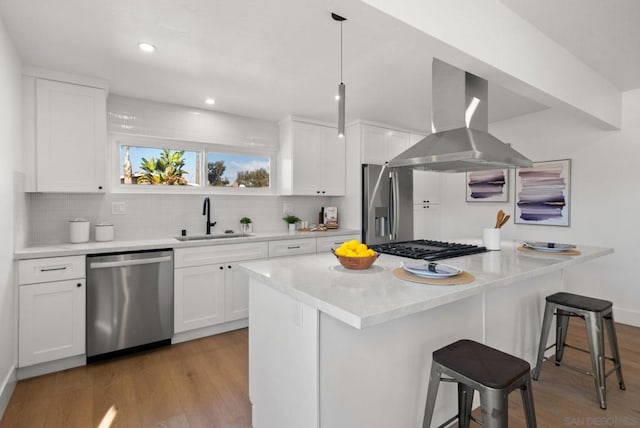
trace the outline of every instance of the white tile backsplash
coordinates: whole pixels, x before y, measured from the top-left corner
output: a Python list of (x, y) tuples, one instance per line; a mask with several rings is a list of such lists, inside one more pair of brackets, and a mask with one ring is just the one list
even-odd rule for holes
[[(205, 232), (205, 218), (202, 214), (204, 195), (93, 194), (73, 194), (36, 193), (27, 195), (28, 224), (27, 241), (28, 245), (53, 244), (69, 242), (68, 220), (79, 217), (87, 218), (91, 223), (91, 240), (95, 239), (94, 225), (99, 222), (107, 222), (115, 225), (115, 240), (145, 239), (162, 238), (179, 235), (182, 228), (187, 230), (189, 234), (200, 234)], [(211, 221), (217, 221), (217, 225), (213, 228), (214, 233), (221, 233), (228, 229), (239, 230), (239, 219), (245, 216), (252, 218), (254, 232), (286, 231), (287, 227), (283, 220), (283, 205), (290, 204), (295, 215), (312, 223), (317, 222), (320, 207), (336, 205), (335, 199), (327, 197), (234, 196), (226, 195), (209, 195), (212, 203)], [(126, 214), (112, 214), (112, 202), (124, 202), (126, 206)]]

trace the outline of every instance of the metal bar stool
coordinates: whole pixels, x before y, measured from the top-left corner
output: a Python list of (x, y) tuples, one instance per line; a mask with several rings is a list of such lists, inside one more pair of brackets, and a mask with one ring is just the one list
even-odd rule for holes
[[(612, 302), (564, 292), (560, 292), (546, 297), (546, 302), (536, 366), (533, 372), (533, 379), (538, 380), (543, 361), (549, 359), (544, 356), (545, 351), (555, 346), (555, 365), (561, 365), (581, 373), (587, 374), (593, 377), (601, 409), (606, 409), (606, 378), (615, 371), (620, 389), (625, 391), (612, 308)], [(566, 340), (569, 321), (571, 316), (583, 318), (586, 322), (589, 350), (583, 349), (566, 344)], [(590, 354), (592, 367), (592, 372), (573, 367), (565, 363), (561, 364), (565, 347), (571, 348)], [(556, 314), (556, 343), (546, 347), (552, 319)], [(604, 342), (603, 323), (607, 330), (612, 357), (605, 357)], [(610, 371), (605, 374), (605, 359), (612, 361), (614, 365)]]
[[(423, 428), (430, 428), (440, 381), (458, 382), (458, 413), (439, 427), (444, 427), (457, 419), (460, 428), (468, 428), (471, 420), (490, 428), (508, 427), (508, 394), (516, 388), (521, 390), (528, 428), (536, 428), (536, 422), (533, 397), (531, 389), (530, 366), (526, 361), (479, 343), (469, 340), (460, 340), (434, 352), (428, 388)], [(480, 393), (482, 422), (478, 421), (471, 415), (474, 390)], [(444, 373), (449, 378), (441, 378)]]

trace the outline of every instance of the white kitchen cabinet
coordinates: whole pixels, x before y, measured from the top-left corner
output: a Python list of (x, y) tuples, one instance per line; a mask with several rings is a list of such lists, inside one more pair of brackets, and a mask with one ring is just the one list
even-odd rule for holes
[(203, 247), (182, 248), (174, 250), (174, 333), (180, 333), (248, 317), (248, 276), (238, 268), (237, 262), (267, 258), (268, 254), (268, 243), (264, 242), (232, 244)]
[[(19, 342), (18, 363), (20, 368), (83, 354), (85, 353), (85, 327), (86, 287), (84, 270), (73, 269), (84, 256), (27, 260), (19, 262)], [(34, 280), (34, 271), (41, 272)], [(24, 281), (34, 281), (29, 283)]]
[(289, 118), (280, 123), (280, 148), (279, 152), (280, 194), (285, 195), (305, 195), (340, 196), (345, 194), (345, 139), (337, 137), (337, 129), (333, 127), (300, 121)]
[(413, 173), (413, 204), (439, 204), (441, 201), (441, 173), (432, 171), (414, 170)]
[(362, 238), (358, 233), (353, 235), (348, 235), (328, 237), (323, 237), (317, 238), (316, 247), (317, 253), (322, 253), (327, 252), (340, 246), (343, 242), (353, 240), (359, 240)]
[(249, 289), (249, 276), (239, 268), (237, 263), (232, 263), (225, 266), (225, 321), (231, 321), (246, 318), (248, 317)]
[(184, 332), (198, 328), (210, 326), (224, 322), (225, 265), (205, 265), (178, 269), (174, 270), (174, 333)]
[(269, 241), (269, 258), (295, 255), (310, 254), (316, 253), (316, 240), (308, 238), (301, 238), (297, 239), (292, 239), (276, 241)]
[(441, 240), (441, 206), (437, 204), (422, 204), (420, 205), (414, 205), (413, 215), (414, 213), (414, 239), (418, 239)]
[[(29, 179), (27, 191), (48, 192), (104, 192), (106, 180), (105, 172), (106, 156), (106, 93), (104, 89), (37, 78), (35, 82), (35, 94), (27, 92), (26, 96), (35, 95), (35, 100), (27, 98), (26, 103), (33, 104), (35, 133), (27, 132), (35, 141), (35, 149), (27, 149), (27, 155), (35, 158), (35, 168), (26, 168), (36, 176)], [(32, 123), (27, 116), (26, 123)]]
[(363, 163), (378, 164), (384, 164), (408, 148), (410, 144), (410, 133), (366, 124), (362, 124), (362, 129), (361, 150)]

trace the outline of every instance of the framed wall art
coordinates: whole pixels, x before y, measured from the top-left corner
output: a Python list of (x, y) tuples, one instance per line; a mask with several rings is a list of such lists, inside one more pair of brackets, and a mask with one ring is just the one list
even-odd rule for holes
[(466, 202), (508, 202), (509, 198), (509, 169), (500, 169), (498, 170), (476, 171), (466, 173)]
[(570, 220), (571, 201), (570, 197), (571, 183), (571, 159), (535, 162), (532, 168), (517, 168), (515, 178), (515, 224), (528, 224), (562, 226), (569, 227)]

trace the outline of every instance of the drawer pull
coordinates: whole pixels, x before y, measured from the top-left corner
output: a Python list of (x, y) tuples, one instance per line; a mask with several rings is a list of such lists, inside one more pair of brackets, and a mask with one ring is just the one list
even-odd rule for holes
[(60, 267), (56, 268), (41, 268), (40, 271), (43, 272), (58, 271), (65, 270), (68, 268), (66, 267)]
[(288, 246), (287, 249), (298, 249), (300, 248), (299, 244), (298, 246)]

